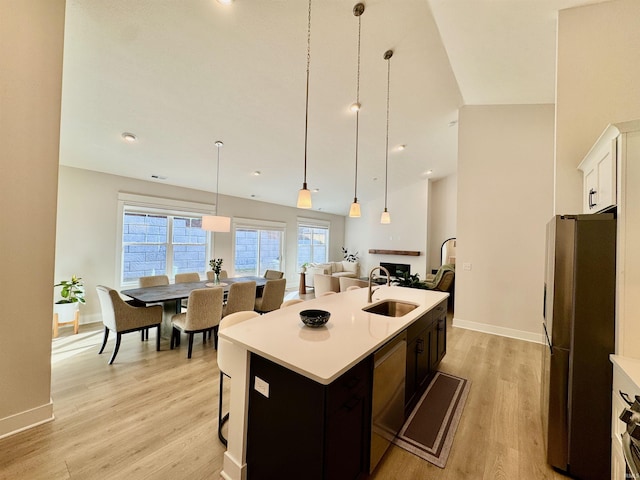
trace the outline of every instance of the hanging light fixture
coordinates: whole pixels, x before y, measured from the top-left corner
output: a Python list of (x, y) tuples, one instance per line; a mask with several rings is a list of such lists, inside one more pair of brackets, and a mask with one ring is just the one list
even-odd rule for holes
[(355, 154), (354, 196), (354, 200), (350, 207), (349, 217), (356, 218), (361, 217), (361, 212), (360, 205), (357, 198), (357, 184), (358, 162), (359, 132), (359, 113), (361, 106), (359, 99), (360, 67), (360, 50), (361, 28), (361, 16), (365, 9), (364, 3), (357, 3), (353, 9), (353, 13), (358, 19), (358, 32), (357, 55), (357, 77), (356, 102), (350, 106), (351, 110), (355, 112), (356, 116)]
[(387, 208), (388, 171), (388, 161), (389, 139), (389, 104), (390, 82), (390, 59), (393, 54), (393, 50), (387, 50), (384, 54), (384, 59), (387, 60), (388, 65), (387, 82), (387, 92), (386, 115), (386, 133), (385, 156), (385, 182), (384, 205), (384, 209), (381, 215), (380, 224), (391, 224), (391, 218)]
[(217, 215), (219, 202), (218, 201), (219, 172), (220, 160), (220, 148), (224, 145), (222, 141), (219, 140), (214, 143), (217, 148), (217, 162), (216, 185), (215, 215), (202, 216), (202, 229), (214, 232), (230, 232), (230, 217), (220, 216)]
[(311, 193), (307, 187), (307, 154), (308, 132), (308, 120), (309, 98), (310, 45), (311, 31), (311, 0), (309, 0), (308, 15), (307, 53), (306, 82), (306, 96), (305, 119), (304, 155), (304, 176), (302, 189), (299, 190), (297, 202), (297, 207), (308, 209), (312, 208)]

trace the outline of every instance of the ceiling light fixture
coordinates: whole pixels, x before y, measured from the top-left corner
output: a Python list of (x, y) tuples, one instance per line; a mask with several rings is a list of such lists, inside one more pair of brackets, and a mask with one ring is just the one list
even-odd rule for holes
[(121, 136), (126, 142), (131, 143), (135, 142), (137, 139), (136, 135), (132, 133), (127, 132), (123, 132)]
[(261, 175), (261, 171), (254, 171), (253, 174), (255, 176), (259, 176)]
[(350, 207), (349, 217), (356, 218), (361, 217), (361, 209), (357, 197), (358, 152), (359, 142), (359, 111), (361, 106), (359, 101), (360, 83), (360, 62), (361, 28), (361, 16), (365, 9), (364, 3), (357, 3), (353, 9), (353, 13), (358, 19), (358, 31), (357, 54), (357, 75), (356, 102), (351, 107), (352, 111), (355, 111), (356, 115), (355, 153), (355, 164), (354, 187), (354, 200)]
[(311, 35), (311, 0), (309, 0), (308, 15), (307, 51), (306, 84), (306, 95), (305, 118), (304, 156), (304, 176), (302, 189), (299, 190), (297, 202), (297, 207), (308, 209), (312, 208), (311, 193), (307, 187), (307, 160), (308, 138), (308, 120), (309, 98), (310, 47)]
[(391, 218), (387, 208), (388, 173), (389, 126), (389, 107), (390, 85), (390, 59), (393, 54), (393, 50), (387, 50), (384, 54), (384, 59), (387, 60), (388, 65), (387, 82), (386, 120), (386, 133), (385, 156), (385, 182), (384, 205), (384, 209), (381, 215), (380, 224), (391, 224)]
[(402, 151), (406, 149), (406, 145), (405, 144), (402, 144), (398, 145), (397, 149), (400, 151)]
[(233, 2), (233, 0), (217, 0), (218, 2), (219, 3), (223, 5), (231, 5)]
[(217, 148), (217, 163), (216, 186), (216, 198), (214, 215), (202, 216), (202, 229), (214, 232), (230, 232), (230, 217), (218, 216), (218, 207), (219, 203), (218, 198), (219, 174), (220, 154), (220, 148), (224, 145), (223, 142), (218, 140), (214, 143)]

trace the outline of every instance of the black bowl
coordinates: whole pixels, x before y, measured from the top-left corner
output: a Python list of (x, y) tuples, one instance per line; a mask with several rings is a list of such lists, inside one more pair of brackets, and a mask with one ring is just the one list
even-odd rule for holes
[(322, 310), (310, 309), (308, 310), (304, 310), (300, 312), (300, 317), (302, 321), (306, 326), (313, 327), (318, 327), (322, 326), (327, 323), (330, 317), (330, 312)]

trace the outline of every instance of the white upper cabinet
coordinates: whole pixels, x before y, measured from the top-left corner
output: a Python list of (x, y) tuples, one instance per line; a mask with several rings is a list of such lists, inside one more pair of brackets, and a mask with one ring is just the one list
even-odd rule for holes
[(620, 131), (616, 126), (610, 125), (603, 133), (577, 168), (583, 172), (583, 213), (596, 213), (616, 205), (616, 179), (618, 142)]

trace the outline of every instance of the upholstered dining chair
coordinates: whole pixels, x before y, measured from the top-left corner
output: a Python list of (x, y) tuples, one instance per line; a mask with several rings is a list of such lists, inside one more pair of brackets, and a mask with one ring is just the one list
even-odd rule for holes
[(289, 299), (291, 300), (284, 301), (280, 306), (280, 308), (285, 308), (291, 305), (292, 305), (304, 302), (304, 300), (300, 299)]
[(183, 332), (188, 335), (188, 351), (187, 358), (192, 358), (193, 340), (194, 333), (204, 332), (203, 341), (206, 341), (206, 333), (215, 330), (214, 335), (214, 347), (217, 348), (217, 331), (222, 315), (222, 310), (223, 288), (210, 288), (194, 289), (189, 295), (189, 307), (186, 312), (173, 315), (171, 320), (172, 328), (172, 333), (170, 347), (171, 349), (180, 344), (180, 333)]
[(279, 279), (283, 278), (284, 274), (284, 272), (273, 270), (266, 270), (264, 275), (264, 279), (265, 278), (269, 280), (274, 279)]
[(281, 279), (267, 280), (263, 290), (262, 296), (255, 299), (254, 310), (260, 313), (266, 313), (278, 309), (283, 302), (286, 285), (286, 279), (282, 278)]
[(186, 273), (177, 273), (175, 276), (175, 283), (181, 283), (198, 282), (200, 281), (200, 277), (199, 273), (195, 272), (190, 272)]
[(157, 327), (156, 342), (156, 350), (160, 351), (160, 326), (162, 322), (163, 308), (159, 305), (155, 305), (148, 307), (138, 307), (130, 305), (122, 299), (117, 291), (105, 286), (98, 285), (96, 289), (101, 307), (102, 319), (104, 326), (104, 336), (102, 345), (100, 349), (99, 354), (103, 352), (107, 342), (109, 331), (113, 331), (117, 334), (115, 347), (108, 364), (113, 364), (119, 349), (121, 341), (121, 337), (123, 334), (142, 330), (153, 327)]
[(169, 277), (166, 275), (155, 275), (153, 276), (145, 276), (139, 278), (139, 286), (142, 288), (164, 285), (169, 285)]
[(227, 296), (227, 300), (222, 313), (223, 317), (241, 311), (253, 311), (256, 294), (256, 281), (249, 281), (245, 282), (231, 283)]
[[(208, 280), (212, 281), (215, 279), (215, 275), (213, 271), (211, 270), (210, 270), (206, 272)], [(221, 270), (219, 275), (219, 279), (224, 279), (228, 278), (228, 272), (225, 270)]]
[[(139, 287), (143, 288), (156, 286), (169, 285), (170, 281), (168, 275), (154, 275), (152, 276), (145, 276), (139, 278)], [(142, 340), (148, 339), (148, 328), (141, 330), (141, 336)]]
[(368, 281), (350, 277), (346, 277), (342, 276), (344, 277), (339, 277), (339, 288), (340, 292), (347, 291), (350, 287), (354, 286), (360, 288), (364, 288), (368, 287)]
[(362, 288), (363, 288), (356, 285), (352, 285), (348, 287), (347, 286), (346, 291), (358, 290)]
[[(223, 379), (225, 375), (230, 378), (234, 374), (233, 369), (233, 364), (230, 360), (229, 355), (229, 350), (232, 346), (231, 342), (222, 338), (219, 339), (217, 354), (217, 361), (220, 372), (219, 389), (219, 407), (218, 430), (218, 436), (221, 442), (226, 446), (227, 441), (222, 432), (222, 428), (224, 424), (229, 418), (229, 413), (222, 415), (223, 391)], [(259, 316), (259, 314), (253, 311), (241, 311), (228, 315), (222, 319), (219, 326), (220, 331), (231, 326), (252, 318)]]

